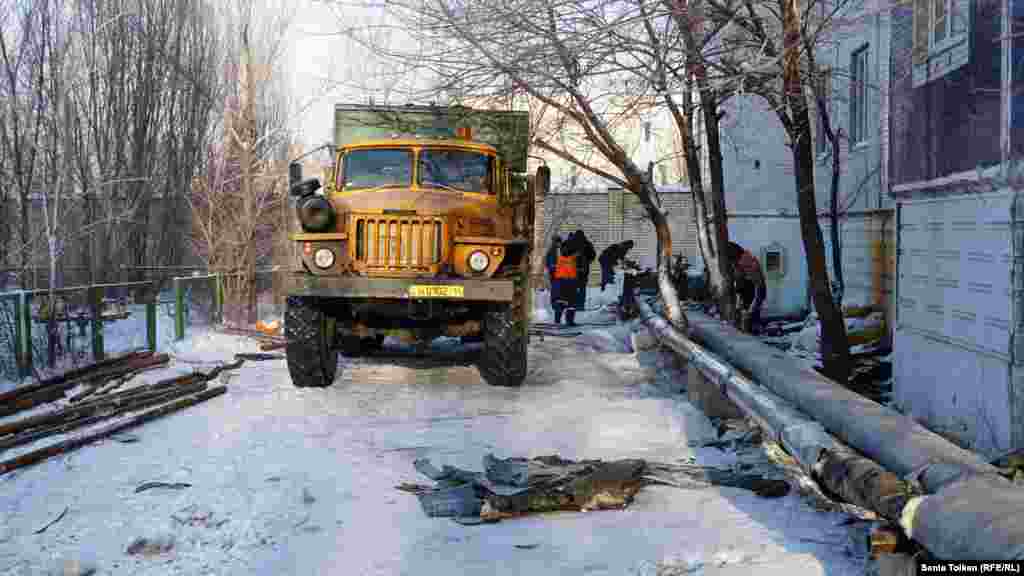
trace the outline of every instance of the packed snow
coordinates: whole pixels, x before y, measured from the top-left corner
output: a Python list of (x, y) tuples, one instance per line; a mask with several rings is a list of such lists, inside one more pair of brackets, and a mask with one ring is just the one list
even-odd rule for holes
[[(529, 381), (520, 389), (493, 388), (482, 383), (468, 356), (457, 353), (441, 359), (422, 358), (392, 347), (388, 357), (344, 361), (344, 373), (330, 389), (294, 389), (284, 361), (250, 362), (227, 377), (228, 394), (132, 430), (127, 437), (105, 441), (0, 477), (0, 575), (62, 573), (66, 565), (78, 565), (77, 572), (119, 575), (233, 574), (595, 574), (863, 574), (865, 566), (842, 513), (814, 511), (795, 491), (781, 499), (763, 499), (743, 489), (646, 487), (627, 510), (549, 514), (472, 527), (424, 515), (416, 498), (395, 490), (397, 484), (421, 480), (411, 463), (418, 458), (477, 470), (488, 452), (500, 457), (558, 454), (573, 459), (643, 458), (662, 462), (744, 467), (780, 474), (759, 446), (736, 452), (698, 446), (717, 437), (716, 427), (686, 401), (680, 361), (658, 349), (638, 323), (607, 325), (617, 290), (593, 291), (582, 323), (602, 323), (575, 339), (548, 336), (531, 340)], [(231, 360), (235, 353), (257, 350), (250, 338), (196, 330), (184, 341), (164, 343), (173, 360), (169, 368), (139, 376), (149, 381)], [(537, 293), (535, 319), (551, 312), (544, 293)], [(459, 352), (458, 343), (435, 341), (438, 351)], [(155, 481), (176, 485), (135, 492), (140, 485)], [(68, 509), (65, 516), (41, 533), (34, 533)]]

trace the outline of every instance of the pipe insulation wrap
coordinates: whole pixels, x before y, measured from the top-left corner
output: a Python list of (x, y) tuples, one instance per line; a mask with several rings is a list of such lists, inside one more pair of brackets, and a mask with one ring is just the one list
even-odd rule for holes
[(670, 348), (690, 362), (709, 380), (719, 386), (725, 395), (750, 417), (774, 440), (778, 442), (795, 457), (803, 470), (810, 474), (822, 451), (836, 449), (837, 444), (825, 431), (821, 425), (793, 408), (789, 403), (747, 378), (713, 354), (680, 334), (665, 320), (655, 315), (648, 315), (647, 323)]
[[(726, 374), (715, 354), (756, 378), (757, 385), (734, 372), (728, 383), (728, 396), (775, 436), (806, 467), (812, 467), (814, 477), (852, 503), (864, 506), (899, 522), (907, 534), (942, 560), (1024, 560), (1024, 489), (999, 476), (998, 470), (973, 452), (962, 449), (898, 412), (864, 398), (815, 372), (801, 367), (796, 361), (752, 337), (703, 314), (688, 310), (691, 341), (653, 313), (645, 301), (638, 300), (640, 307), (668, 346), (694, 363), (704, 373)], [(915, 497), (904, 479), (917, 479), (929, 495)], [(813, 415), (819, 426), (803, 426), (810, 419), (803, 414)], [(821, 463), (808, 461), (816, 452)], [(867, 457), (852, 452), (843, 442)], [(898, 473), (898, 478), (878, 467)]]
[(811, 415), (835, 436), (901, 477), (912, 477), (921, 482), (927, 492), (934, 492), (942, 487), (974, 474), (998, 475), (998, 470), (976, 454), (958, 447), (901, 414), (842, 387), (814, 371), (800, 366), (794, 359), (748, 335), (703, 314), (689, 311), (691, 337), (739, 369), (751, 375), (755, 381), (795, 405), (797, 409)]

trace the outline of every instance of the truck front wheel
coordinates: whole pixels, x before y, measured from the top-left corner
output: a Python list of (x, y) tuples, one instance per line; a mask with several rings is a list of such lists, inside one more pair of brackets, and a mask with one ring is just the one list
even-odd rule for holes
[(527, 332), (520, 324), (520, 317), (515, 306), (507, 304), (500, 304), (492, 307), (486, 314), (483, 327), (483, 336), (484, 344), (478, 364), (478, 368), (483, 378), (488, 384), (496, 386), (515, 387), (521, 386), (527, 374)]
[(332, 384), (336, 376), (338, 360), (338, 351), (335, 347), (336, 320), (325, 313), (317, 298), (293, 296), (288, 296), (285, 325), (287, 363), (294, 387), (325, 387)]

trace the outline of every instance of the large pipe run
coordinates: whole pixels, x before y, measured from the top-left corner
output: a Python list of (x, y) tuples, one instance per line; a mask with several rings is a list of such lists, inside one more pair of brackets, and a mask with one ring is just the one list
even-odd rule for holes
[(683, 336), (664, 319), (651, 313), (645, 302), (640, 302), (646, 325), (657, 333), (663, 343), (685, 358), (711, 382), (717, 385), (725, 395), (760, 426), (764, 432), (787, 449), (795, 457), (801, 468), (829, 490), (851, 503), (878, 513), (883, 517), (896, 522), (900, 520), (903, 508), (912, 495), (911, 486), (873, 462), (862, 457), (827, 433), (821, 425), (796, 409), (788, 402), (747, 378), (714, 355)]
[[(658, 333), (664, 343), (689, 361), (795, 456), (804, 468), (829, 489), (853, 503), (869, 508), (892, 520), (896, 515), (905, 531), (938, 558), (950, 560), (999, 560), (1024, 559), (1024, 490), (998, 475), (998, 470), (973, 453), (963, 450), (904, 416), (854, 393), (797, 363), (793, 358), (704, 314), (688, 311), (691, 340), (652, 312), (649, 304), (637, 299), (646, 323)], [(911, 497), (908, 484), (899, 477), (920, 482), (927, 495)], [(871, 460), (857, 456), (839, 442), (844, 442)], [(734, 366), (753, 376), (755, 383), (739, 372)]]

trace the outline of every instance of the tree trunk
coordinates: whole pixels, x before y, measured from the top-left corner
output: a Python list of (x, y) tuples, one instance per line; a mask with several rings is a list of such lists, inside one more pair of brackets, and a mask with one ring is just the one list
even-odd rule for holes
[(814, 182), (814, 167), (809, 114), (800, 73), (800, 22), (798, 0), (782, 0), (783, 22), (785, 37), (785, 61), (783, 73), (784, 96), (792, 124), (791, 135), (801, 233), (807, 258), (813, 300), (822, 330), (821, 351), (825, 374), (841, 383), (847, 383), (849, 372), (849, 348), (845, 324), (841, 313), (832, 297), (827, 270), (823, 239), (817, 216)]
[[(718, 302), (720, 313), (726, 318), (730, 319), (735, 316), (731, 272), (720, 243), (719, 232), (714, 213), (709, 209), (703, 183), (703, 173), (691, 130), (680, 130), (686, 162), (689, 181), (694, 201), (694, 208), (696, 216), (698, 243), (708, 274), (709, 292)], [(692, 127), (693, 111), (692, 105), (688, 103), (684, 105), (687, 127)], [(719, 178), (721, 178), (721, 163), (718, 163)], [(724, 197), (721, 202), (724, 214)], [(719, 193), (723, 191), (719, 181)], [(714, 179), (714, 172), (710, 176)]]
[(721, 316), (725, 321), (734, 322), (739, 320), (735, 307), (735, 302), (732, 265), (728, 257), (729, 238), (723, 180), (724, 176), (723, 171), (719, 133), (718, 112), (714, 97), (709, 90), (701, 89), (701, 108), (704, 120), (709, 162), (708, 166), (710, 185), (711, 222), (712, 228), (709, 237), (713, 238), (716, 257), (715, 261), (717, 276), (721, 286), (718, 297)]
[(623, 163), (630, 187), (630, 191), (638, 197), (655, 229), (657, 240), (657, 277), (660, 298), (665, 308), (666, 319), (677, 328), (684, 331), (688, 330), (688, 322), (679, 300), (677, 289), (671, 280), (669, 268), (671, 264), (672, 250), (672, 240), (667, 218), (661, 207), (655, 204), (651, 181), (636, 166), (631, 160), (626, 159)]
[[(718, 303), (719, 312), (722, 318), (731, 322), (737, 319), (732, 276), (732, 267), (728, 257), (727, 247), (729, 242), (723, 180), (723, 174), (718, 115), (718, 99), (708, 80), (708, 74), (701, 48), (704, 33), (703, 6), (698, 2), (675, 0), (674, 16), (682, 32), (687, 54), (686, 90), (683, 99), (687, 130), (682, 135), (690, 182), (699, 211), (698, 230), (699, 240), (709, 275), (710, 287)], [(691, 97), (695, 83), (700, 102), (700, 111), (703, 122), (709, 161), (707, 168), (711, 199), (706, 197), (700, 161), (697, 155), (698, 146), (694, 143), (693, 126), (694, 111)], [(710, 221), (711, 229), (706, 228)]]
[[(685, 331), (688, 329), (688, 321), (679, 302), (677, 289), (671, 279), (669, 267), (672, 261), (672, 244), (671, 231), (665, 213), (651, 202), (649, 202), (650, 196), (646, 195), (649, 203), (648, 214), (654, 226), (656, 234), (658, 251), (657, 256), (657, 278), (660, 297), (665, 306), (666, 316), (671, 323), (678, 328)], [(644, 194), (648, 194), (645, 190)]]
[(246, 225), (245, 251), (246, 257), (244, 272), (240, 279), (242, 283), (242, 293), (247, 310), (245, 318), (249, 327), (254, 326), (258, 319), (257, 314), (255, 281), (257, 242), (257, 220), (259, 216), (256, 209), (255, 186), (253, 170), (255, 161), (257, 134), (257, 124), (255, 114), (255, 80), (251, 63), (251, 55), (249, 44), (248, 29), (243, 30), (243, 56), (242, 63), (244, 78), (242, 89), (243, 104), (241, 109), (242, 117), (241, 127), (243, 136), (241, 154), (242, 180), (242, 192), (248, 218)]
[[(836, 302), (841, 306), (844, 293), (844, 283), (841, 257), (840, 230), (840, 216), (839, 197), (840, 175), (839, 138), (830, 129), (828, 132), (830, 136), (830, 143), (833, 149), (831, 167), (831, 206), (830, 215), (833, 271), (835, 279), (836, 292), (834, 296)], [(827, 112), (823, 117), (825, 122), (829, 122)]]

